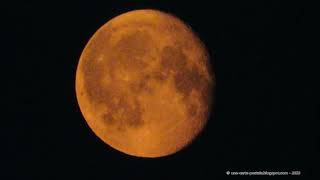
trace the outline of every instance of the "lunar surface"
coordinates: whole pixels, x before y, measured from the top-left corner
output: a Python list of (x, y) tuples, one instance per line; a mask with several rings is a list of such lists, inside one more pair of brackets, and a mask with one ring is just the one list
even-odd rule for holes
[(204, 127), (207, 122), (212, 98), (211, 94), (214, 86), (214, 73), (210, 70), (209, 57), (204, 45), (188, 26), (175, 16), (157, 10), (135, 10), (120, 15), (112, 19), (102, 26), (91, 38), (82, 52), (78, 65), (76, 75), (76, 95), (82, 113), (89, 126), (100, 139), (110, 146), (126, 154), (141, 157), (158, 157), (170, 155), (184, 148), (194, 140)]

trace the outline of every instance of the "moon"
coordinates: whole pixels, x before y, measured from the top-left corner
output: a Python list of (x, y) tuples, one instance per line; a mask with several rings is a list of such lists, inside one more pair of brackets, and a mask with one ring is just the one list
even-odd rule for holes
[(209, 61), (209, 55), (204, 45), (188, 25), (178, 18), (170, 14), (155, 10), (146, 9), (130, 11), (113, 18), (96, 31), (85, 47), (78, 63), (76, 74), (76, 95), (81, 112), (88, 125), (99, 138), (114, 149), (133, 156), (154, 158), (173, 154), (183, 149), (195, 139), (203, 129), (207, 123), (212, 102), (212, 95), (215, 79)]

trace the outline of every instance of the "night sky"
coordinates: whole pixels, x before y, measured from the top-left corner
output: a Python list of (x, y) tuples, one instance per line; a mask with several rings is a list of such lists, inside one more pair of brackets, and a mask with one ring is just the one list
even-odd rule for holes
[[(2, 99), (5, 108), (1, 120), (1, 139), (1, 161), (0, 177), (26, 179), (38, 177), (45, 179), (174, 179), (192, 178), (197, 179), (211, 179), (215, 177), (226, 177), (226, 171), (301, 171), (302, 176), (316, 176), (319, 169), (319, 154), (320, 150), (319, 121), (319, 62), (315, 57), (311, 57), (307, 47), (313, 37), (310, 32), (308, 24), (311, 20), (307, 17), (307, 5), (290, 1), (283, 3), (268, 1), (210, 1), (206, 3), (198, 1), (183, 2), (163, 1), (127, 1), (113, 1), (65, 3), (34, 2), (3, 4), (0, 10), (5, 13), (2, 40), (4, 55), (1, 59), (2, 87), (4, 91)], [(211, 58), (211, 64), (216, 76), (216, 85), (214, 106), (208, 123), (202, 134), (187, 148), (171, 156), (154, 159), (136, 158), (114, 150), (96, 137), (84, 120), (77, 103), (75, 91), (75, 74), (78, 61), (84, 47), (89, 39), (99, 27), (117, 15), (132, 10), (145, 8), (157, 9), (174, 14), (191, 26), (208, 48)]]

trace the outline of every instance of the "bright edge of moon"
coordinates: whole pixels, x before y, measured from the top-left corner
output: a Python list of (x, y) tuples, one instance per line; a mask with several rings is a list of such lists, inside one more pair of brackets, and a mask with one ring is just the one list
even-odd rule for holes
[(81, 55), (76, 72), (76, 95), (80, 109), (87, 123), (94, 133), (104, 142), (115, 149), (129, 155), (150, 158), (166, 156), (177, 152), (184, 148), (196, 138), (207, 123), (212, 102), (212, 92), (215, 82), (214, 74), (211, 70), (209, 62), (209, 55), (204, 45), (191, 29), (183, 21), (172, 15), (156, 10), (135, 10), (120, 15), (110, 20), (95, 32), (85, 47)]

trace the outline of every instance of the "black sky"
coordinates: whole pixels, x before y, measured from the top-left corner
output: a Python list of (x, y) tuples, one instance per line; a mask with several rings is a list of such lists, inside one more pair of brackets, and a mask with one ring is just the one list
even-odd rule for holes
[[(312, 37), (309, 32), (306, 4), (292, 2), (284, 3), (268, 1), (210, 1), (206, 3), (199, 1), (182, 2), (164, 1), (136, 1), (126, 2), (114, 1), (64, 3), (32, 2), (3, 4), (1, 11), (5, 13), (5, 25), (3, 31), (4, 58), (1, 63), (4, 94), (5, 114), (2, 119), (4, 129), (0, 132), (4, 139), (1, 144), (2, 160), (1, 176), (24, 179), (37, 177), (59, 179), (70, 177), (76, 179), (158, 179), (179, 179), (193, 177), (197, 179), (211, 179), (215, 177), (224, 177), (226, 171), (299, 171), (306, 176), (315, 176), (318, 169), (315, 163), (319, 161), (319, 85), (318, 60), (309, 56), (308, 46)], [(207, 128), (194, 143), (186, 149), (172, 156), (156, 159), (142, 159), (129, 156), (112, 149), (102, 142), (88, 127), (78, 107), (75, 95), (75, 71), (81, 53), (86, 43), (96, 30), (110, 19), (126, 11), (145, 8), (157, 9), (174, 14), (191, 26), (208, 48), (216, 78), (215, 104)]]

